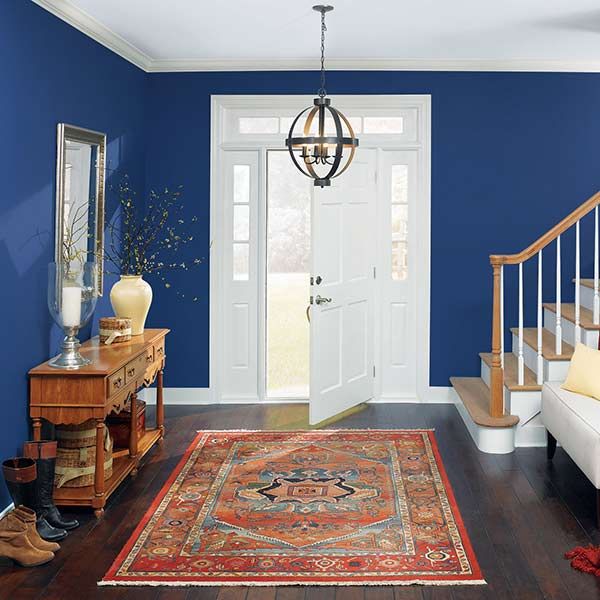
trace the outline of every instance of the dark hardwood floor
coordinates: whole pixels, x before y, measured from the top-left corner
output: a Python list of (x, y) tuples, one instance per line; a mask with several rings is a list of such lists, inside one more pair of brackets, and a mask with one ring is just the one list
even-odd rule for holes
[(595, 524), (595, 496), (593, 487), (560, 447), (552, 463), (547, 463), (544, 448), (518, 449), (513, 455), (495, 456), (478, 452), (453, 405), (376, 404), (337, 423), (334, 427), (361, 428), (435, 428), (440, 451), (468, 531), (488, 586), (418, 587), (339, 587), (223, 588), (97, 587), (96, 583), (104, 574), (199, 429), (255, 428), (260, 429), (293, 429), (306, 423), (307, 407), (302, 405), (167, 407), (167, 437), (162, 448), (152, 449), (136, 479), (127, 479), (109, 503), (104, 518), (98, 521), (87, 511), (77, 513), (83, 525), (68, 537), (54, 561), (45, 566), (33, 569), (2, 566), (0, 570), (0, 600), (58, 599), (81, 600), (109, 599), (180, 600), (410, 600), (551, 599), (592, 600), (600, 597), (600, 579), (574, 571), (563, 557), (564, 552), (574, 546), (600, 542), (600, 533)]

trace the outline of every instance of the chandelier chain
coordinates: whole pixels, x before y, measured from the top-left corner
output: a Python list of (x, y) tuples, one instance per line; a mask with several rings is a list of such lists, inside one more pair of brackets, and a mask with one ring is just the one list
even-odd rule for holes
[(325, 12), (323, 9), (321, 12), (321, 86), (318, 93), (321, 98), (325, 97), (327, 95), (326, 88), (325, 63), (325, 35), (327, 28), (325, 22)]

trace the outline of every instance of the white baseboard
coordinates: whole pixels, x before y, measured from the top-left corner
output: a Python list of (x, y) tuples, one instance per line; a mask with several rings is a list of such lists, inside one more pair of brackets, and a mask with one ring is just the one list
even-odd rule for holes
[(14, 509), (14, 503), (11, 502), (9, 505), (2, 510), (0, 512), (0, 519), (1, 519), (12, 510)]
[[(413, 394), (399, 395), (389, 394), (368, 401), (371, 403), (454, 403), (450, 387), (430, 386), (425, 392), (421, 401)], [(210, 388), (185, 388), (165, 387), (164, 392), (164, 403), (170, 405), (208, 405), (214, 403)], [(268, 399), (260, 402), (257, 396), (230, 396), (222, 398), (220, 404), (274, 404), (307, 403), (308, 399), (292, 398)], [(156, 404), (156, 388), (149, 388), (140, 392), (140, 398), (150, 405)]]

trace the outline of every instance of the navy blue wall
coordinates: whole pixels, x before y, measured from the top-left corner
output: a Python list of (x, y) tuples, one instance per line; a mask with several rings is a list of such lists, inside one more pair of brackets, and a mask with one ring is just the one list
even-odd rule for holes
[[(478, 352), (490, 350), (491, 276), (488, 254), (518, 252), (600, 188), (598, 141), (600, 137), (600, 74), (575, 74), (391, 72), (329, 72), (327, 89), (335, 100), (335, 94), (432, 94), (432, 117), (431, 385), (446, 386), (451, 375), (478, 375)], [(203, 235), (198, 237), (197, 252), (206, 256), (208, 244), (210, 121), (210, 94), (311, 94), (318, 85), (318, 74), (308, 72), (212, 73), (156, 74), (150, 76), (148, 106), (147, 186), (183, 184), (190, 209), (202, 215)], [(208, 268), (196, 274), (203, 302), (194, 304), (178, 301), (172, 292), (156, 286), (150, 321), (172, 327), (167, 385), (181, 387), (208, 386)], [(507, 325), (516, 325), (516, 270), (506, 273), (507, 301)], [(535, 324), (535, 264), (526, 267), (531, 292), (526, 294), (528, 323)], [(563, 240), (565, 272), (574, 267), (572, 235)], [(553, 259), (548, 252), (545, 299), (553, 301)], [(585, 271), (590, 276), (591, 245), (587, 244), (581, 261)], [(189, 273), (181, 281), (181, 286), (189, 286)], [(565, 281), (565, 298), (573, 293)]]
[[(57, 335), (53, 328), (46, 305), (47, 265), (53, 258), (54, 236), (54, 195), (57, 122), (65, 122), (105, 132), (108, 136), (108, 165), (111, 170), (125, 170), (142, 185), (144, 173), (144, 104), (146, 77), (144, 73), (31, 2), (11, 0), (0, 2), (0, 282), (0, 313), (2, 317), (0, 363), (4, 365), (0, 433), (0, 459), (12, 456), (21, 451), (22, 442), (28, 438), (27, 400), (28, 396), (27, 371), (56, 352)], [(98, 314), (108, 314), (110, 309), (107, 294), (99, 304)], [(0, 483), (0, 509), (9, 502), (4, 486)], [(110, 277), (105, 288), (110, 289)]]

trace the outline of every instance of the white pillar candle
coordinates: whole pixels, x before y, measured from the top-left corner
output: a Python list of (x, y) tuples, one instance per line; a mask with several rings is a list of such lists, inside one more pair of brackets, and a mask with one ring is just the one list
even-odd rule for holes
[(82, 288), (77, 286), (62, 287), (62, 306), (61, 313), (63, 325), (65, 327), (79, 327), (81, 322), (81, 306)]

